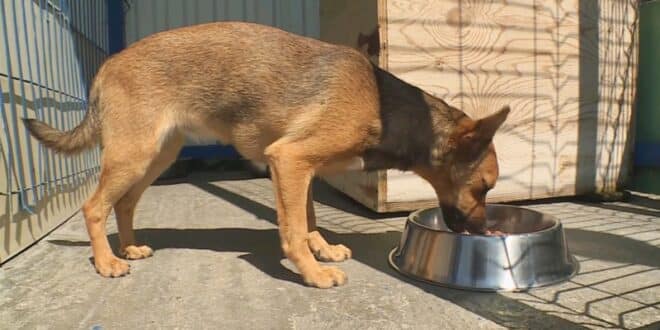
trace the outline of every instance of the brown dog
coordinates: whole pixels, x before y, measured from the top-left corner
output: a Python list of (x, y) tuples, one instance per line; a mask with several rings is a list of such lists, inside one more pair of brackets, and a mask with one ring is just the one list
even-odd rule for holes
[(343, 245), (329, 245), (316, 229), (309, 184), (316, 173), (359, 168), (365, 170), (393, 168), (414, 171), (431, 183), (437, 192), (440, 205), (454, 230), (485, 233), (484, 206), (486, 192), (493, 187), (498, 175), (497, 161), (491, 139), (510, 111), (506, 108), (489, 117), (476, 121), (442, 101), (374, 66), (358, 51), (291, 34), (274, 28), (254, 24), (226, 22), (186, 27), (149, 36), (107, 60), (96, 75), (89, 97), (89, 109), (82, 123), (70, 132), (61, 132), (33, 119), (24, 120), (31, 133), (45, 145), (59, 152), (73, 154), (100, 142), (103, 147), (100, 180), (94, 195), (84, 204), (83, 209), (97, 271), (104, 276), (120, 276), (129, 273), (129, 264), (112, 253), (106, 235), (105, 224), (112, 207), (116, 212), (122, 255), (128, 259), (148, 258), (153, 250), (135, 242), (133, 231), (134, 208), (143, 191), (175, 160), (186, 136), (218, 139), (225, 144), (233, 144), (244, 157), (269, 163), (274, 185), (281, 245), (286, 256), (295, 264), (307, 284), (322, 288), (344, 284), (347, 276), (336, 267), (321, 266), (314, 257), (324, 261), (341, 261), (351, 257), (351, 251)]

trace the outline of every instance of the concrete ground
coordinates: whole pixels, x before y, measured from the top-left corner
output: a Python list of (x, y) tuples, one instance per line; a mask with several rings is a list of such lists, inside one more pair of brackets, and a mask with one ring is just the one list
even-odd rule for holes
[[(136, 214), (137, 236), (156, 251), (152, 258), (131, 262), (132, 271), (129, 276), (117, 279), (102, 278), (95, 273), (90, 262), (90, 250), (82, 216), (78, 214), (38, 243), (0, 268), (0, 329), (176, 329), (318, 329), (390, 329), (557, 328), (660, 328), (660, 202), (656, 196), (636, 196), (631, 203), (588, 204), (575, 202), (560, 202), (525, 205), (555, 215), (563, 221), (570, 248), (580, 262), (580, 273), (567, 283), (523, 293), (500, 294), (468, 292), (432, 286), (402, 278), (387, 265), (386, 255), (398, 242), (406, 214), (381, 216), (367, 211), (325, 185), (318, 182), (315, 187), (316, 208), (320, 224), (328, 240), (352, 247), (354, 258), (339, 265), (350, 277), (345, 286), (327, 290), (305, 287), (280, 252), (270, 180), (264, 179), (239, 180), (240, 176), (209, 179), (210, 174), (197, 175), (184, 183), (154, 186), (146, 192)], [(108, 224), (112, 245), (117, 245), (114, 218)]]

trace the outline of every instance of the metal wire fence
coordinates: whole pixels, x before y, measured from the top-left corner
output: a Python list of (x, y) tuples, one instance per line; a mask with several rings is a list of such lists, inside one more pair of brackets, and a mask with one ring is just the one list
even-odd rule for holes
[(0, 59), (0, 123), (2, 130), (0, 137), (0, 154), (2, 158), (0, 166), (0, 186), (4, 183), (6, 195), (18, 195), (21, 210), (28, 211), (46, 195), (69, 185), (75, 185), (97, 172), (100, 156), (98, 148), (72, 157), (56, 154), (44, 148), (31, 138), (21, 121), (24, 117), (37, 118), (60, 130), (72, 130), (83, 118), (86, 111), (87, 90), (94, 74), (109, 53), (107, 9), (106, 0), (71, 1), (67, 0), (0, 0), (0, 38), (2, 45)]

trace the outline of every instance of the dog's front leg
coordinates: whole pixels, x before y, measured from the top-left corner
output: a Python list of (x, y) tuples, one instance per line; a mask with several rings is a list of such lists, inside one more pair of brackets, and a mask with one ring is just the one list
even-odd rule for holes
[(303, 150), (299, 146), (276, 143), (268, 148), (266, 152), (269, 162), (275, 192), (279, 230), (282, 248), (285, 255), (299, 270), (306, 284), (322, 288), (328, 288), (346, 283), (346, 276), (344, 272), (335, 267), (322, 266), (316, 261), (309, 248), (309, 238), (306, 207), (309, 186), (314, 173), (314, 165), (311, 161), (307, 160)]
[(327, 242), (317, 229), (316, 224), (316, 220), (313, 203), (313, 199), (312, 186), (310, 185), (308, 190), (307, 205), (307, 223), (309, 235), (308, 244), (311, 251), (318, 260), (338, 262), (351, 258), (352, 252), (349, 248), (341, 244), (336, 245), (332, 245)]

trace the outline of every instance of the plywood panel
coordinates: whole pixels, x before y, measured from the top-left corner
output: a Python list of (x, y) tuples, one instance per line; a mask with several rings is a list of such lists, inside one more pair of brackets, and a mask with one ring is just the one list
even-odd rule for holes
[(596, 150), (596, 184), (598, 189), (610, 191), (615, 189), (627, 180), (631, 147), (631, 121), (633, 109), (636, 78), (638, 40), (637, 35), (637, 2), (629, 0), (606, 0), (598, 2), (599, 15), (598, 24), (598, 83), (598, 126)]
[(424, 201), (428, 200), (432, 201), (437, 200), (434, 198), (435, 193), (431, 185), (426, 181), (417, 176), (412, 173), (393, 170), (386, 171), (387, 192), (385, 201), (388, 203), (403, 203), (413, 201)]
[(378, 172), (349, 172), (338, 175), (328, 176), (322, 178), (332, 186), (346, 194), (350, 197), (373, 210), (380, 211), (385, 211), (384, 206), (384, 195), (381, 194), (382, 189), (379, 185), (381, 181)]
[(544, 79), (537, 80), (537, 91), (550, 91), (543, 94), (543, 102), (538, 92), (535, 101), (542, 106), (536, 111), (540, 119), (535, 121), (534, 158), (533, 197), (541, 197), (576, 194), (592, 188), (577, 184), (577, 156), (578, 125), (580, 118), (580, 82), (579, 78), (580, 56), (580, 15), (578, 1), (566, 1), (562, 3), (549, 3), (536, 11), (537, 28), (535, 41), (536, 47), (540, 53), (549, 55), (547, 59), (537, 62), (538, 70), (547, 73)]
[[(513, 108), (509, 118), (494, 140), (498, 153), (501, 176), (496, 188), (489, 194), (489, 201), (493, 202), (610, 191), (617, 189), (626, 181), (632, 140), (629, 135), (636, 75), (637, 29), (636, 2), (631, 0), (497, 1), (419, 0), (404, 1), (380, 0), (378, 6), (381, 46), (380, 65), (411, 84), (418, 86), (464, 111), (475, 119), (485, 116), (508, 104)], [(375, 210), (407, 210), (436, 203), (434, 193), (429, 185), (409, 172), (387, 171), (378, 183), (381, 199)], [(350, 2), (322, 2), (322, 27), (328, 22), (334, 23), (335, 16), (324, 14), (323, 6), (341, 8)], [(337, 35), (345, 37), (347, 31), (355, 31), (361, 24), (344, 20)], [(340, 40), (331, 28), (327, 40)], [(348, 190), (353, 189), (348, 179), (343, 186)]]
[[(402, 79), (420, 87), (464, 111), (473, 118), (480, 118), (498, 110), (505, 105), (510, 105), (513, 111), (504, 127), (495, 138), (496, 145), (516, 145), (516, 148), (498, 147), (498, 156), (502, 165), (501, 182), (491, 193), (492, 197), (518, 195), (521, 189), (530, 187), (532, 173), (531, 167), (533, 138), (529, 136), (533, 125), (529, 118), (534, 106), (530, 99), (534, 97), (535, 71), (534, 50), (529, 41), (533, 40), (534, 30), (522, 24), (514, 27), (510, 17), (532, 17), (530, 7), (481, 2), (446, 1), (389, 1), (387, 10), (388, 69)], [(388, 180), (388, 197), (398, 191)], [(425, 189), (427, 198), (435, 198), (431, 189)]]
[[(486, 116), (508, 103), (513, 111), (495, 140), (501, 171), (501, 179), (490, 195), (491, 200), (505, 200), (570, 195), (604, 189), (615, 190), (617, 180), (621, 181), (621, 166), (625, 164), (627, 136), (634, 88), (635, 18), (634, 1), (544, 1), (524, 2), (498, 1), (492, 2), (445, 0), (440, 1), (415, 0), (411, 1), (387, 1), (387, 42), (387, 68), (403, 79), (426, 90), (460, 108), (474, 118)], [(428, 188), (414, 193), (396, 185), (401, 182), (417, 187), (422, 182), (411, 178), (406, 181), (402, 175), (388, 176), (388, 197), (398, 202), (406, 198), (434, 198)]]

